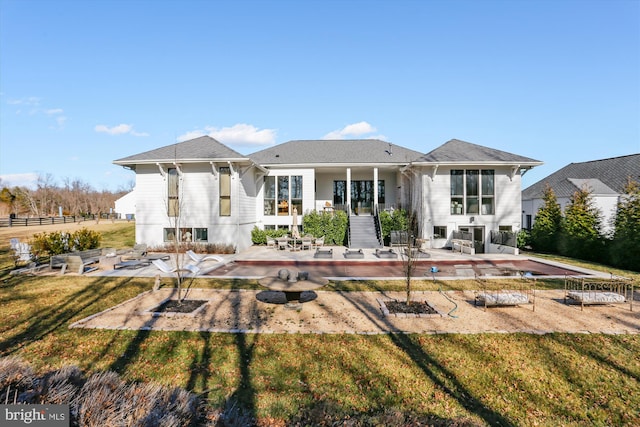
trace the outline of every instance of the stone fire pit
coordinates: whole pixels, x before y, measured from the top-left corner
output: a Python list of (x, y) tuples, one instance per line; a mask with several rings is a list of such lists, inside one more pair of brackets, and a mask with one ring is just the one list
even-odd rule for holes
[(308, 272), (296, 272), (285, 269), (281, 269), (275, 277), (271, 276), (260, 279), (258, 284), (270, 290), (284, 292), (287, 301), (285, 308), (299, 309), (303, 306), (300, 301), (300, 297), (302, 292), (315, 290), (324, 286), (329, 282), (327, 278), (309, 276)]

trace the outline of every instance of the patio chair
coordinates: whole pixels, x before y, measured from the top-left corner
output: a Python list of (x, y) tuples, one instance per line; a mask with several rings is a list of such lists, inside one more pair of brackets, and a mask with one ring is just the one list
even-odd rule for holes
[(277, 244), (275, 239), (271, 237), (267, 237), (267, 242), (266, 240), (267, 248), (271, 248), (275, 249), (277, 248)]
[(214, 260), (218, 262), (221, 262), (225, 260), (221, 257), (216, 255), (206, 255), (202, 256), (197, 254), (192, 250), (187, 250), (186, 253), (192, 260), (198, 264), (202, 262), (210, 260)]
[(306, 236), (302, 238), (301, 243), (302, 241), (301, 246), (302, 250), (308, 249), (311, 250), (313, 245), (312, 238), (308, 236)]
[(30, 262), (33, 257), (31, 250), (31, 246), (27, 243), (17, 243), (14, 249), (14, 258), (15, 262)]
[(201, 271), (197, 266), (190, 264), (185, 265), (180, 268), (176, 267), (172, 267), (162, 260), (152, 260), (153, 265), (155, 266), (164, 273), (170, 274), (174, 274), (180, 272), (187, 272), (191, 273), (195, 276)]
[(145, 244), (135, 244), (132, 250), (121, 255), (125, 259), (138, 259), (143, 257), (147, 255), (147, 245)]
[(288, 247), (289, 243), (289, 239), (285, 237), (286, 238), (278, 238), (277, 241), (277, 246), (278, 250), (286, 250)]
[(16, 250), (19, 243), (20, 243), (18, 238), (11, 238), (10, 241), (10, 246), (12, 250)]
[(325, 246), (324, 245), (325, 236), (321, 236), (323, 237), (316, 238), (315, 241), (315, 248), (321, 247)]

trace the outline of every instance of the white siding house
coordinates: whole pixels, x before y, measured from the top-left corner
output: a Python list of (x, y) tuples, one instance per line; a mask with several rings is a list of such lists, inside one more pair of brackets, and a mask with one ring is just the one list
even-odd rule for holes
[(449, 246), (454, 232), (465, 231), (473, 234), (477, 252), (500, 250), (490, 246), (490, 231), (518, 231), (521, 226), (521, 172), (542, 163), (536, 160), (458, 140), (452, 140), (426, 154), (380, 140), (313, 140), (291, 141), (245, 156), (209, 137), (201, 137), (113, 161), (136, 172), (136, 241), (155, 246), (175, 239), (176, 220), (180, 230), (177, 239), (231, 245), (240, 251), (251, 245), (252, 228), (289, 228), (292, 224), (293, 207), (300, 217), (311, 211), (344, 210), (351, 216), (369, 216), (386, 209), (406, 208), (414, 211), (418, 220), (418, 236), (435, 248)]
[(132, 219), (135, 217), (136, 205), (136, 201), (135, 188), (134, 190), (126, 194), (115, 201), (115, 212), (120, 218), (125, 219)]
[(522, 193), (522, 204), (523, 228), (530, 229), (535, 221), (538, 210), (544, 205), (544, 191), (547, 186), (551, 187), (563, 212), (575, 192), (582, 189), (589, 191), (594, 205), (601, 213), (603, 232), (606, 233), (612, 230), (611, 222), (615, 217), (617, 205), (630, 179), (640, 181), (640, 153), (618, 157), (570, 164), (537, 182), (526, 189)]

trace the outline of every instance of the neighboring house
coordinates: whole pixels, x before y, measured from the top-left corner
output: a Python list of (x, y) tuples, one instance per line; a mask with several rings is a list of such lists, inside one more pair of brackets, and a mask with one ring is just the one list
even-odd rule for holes
[(640, 183), (640, 153), (618, 157), (570, 164), (523, 190), (522, 197), (523, 228), (531, 229), (538, 211), (544, 204), (544, 190), (548, 184), (554, 191), (563, 212), (575, 192), (581, 189), (587, 189), (590, 193), (595, 206), (599, 209), (602, 214), (603, 224), (605, 233), (611, 230), (611, 222), (615, 216), (617, 204), (630, 178)]
[(233, 245), (239, 251), (251, 245), (251, 230), (256, 226), (262, 229), (291, 227), (294, 207), (301, 216), (312, 210), (321, 211), (344, 210), (350, 214), (350, 236), (355, 236), (353, 227), (364, 227), (362, 235), (373, 235), (373, 239), (349, 240), (354, 247), (376, 247), (382, 243), (375, 226), (376, 214), (385, 209), (410, 208), (417, 214), (418, 237), (427, 240), (432, 248), (449, 246), (454, 231), (466, 231), (473, 234), (477, 253), (496, 250), (489, 242), (490, 231), (518, 231), (521, 226), (521, 172), (543, 163), (532, 159), (454, 139), (426, 154), (379, 140), (313, 140), (291, 141), (245, 156), (209, 137), (201, 137), (117, 160), (113, 162), (136, 172), (136, 242), (157, 245), (174, 240), (175, 218), (180, 220), (178, 239)]
[(130, 220), (135, 218), (136, 207), (135, 188), (134, 190), (126, 194), (120, 198), (115, 201), (115, 213), (117, 214), (118, 218)]

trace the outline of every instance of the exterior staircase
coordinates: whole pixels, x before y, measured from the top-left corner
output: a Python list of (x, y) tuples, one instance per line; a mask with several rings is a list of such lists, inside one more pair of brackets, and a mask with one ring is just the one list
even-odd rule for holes
[(351, 215), (349, 219), (349, 236), (350, 248), (358, 249), (375, 248), (380, 248), (383, 246), (375, 222), (375, 216), (371, 215)]

